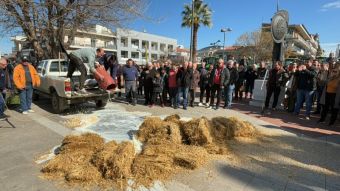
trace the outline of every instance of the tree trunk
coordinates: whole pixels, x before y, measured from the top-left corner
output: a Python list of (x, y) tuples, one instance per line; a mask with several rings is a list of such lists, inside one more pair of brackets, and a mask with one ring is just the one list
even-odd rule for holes
[(195, 62), (197, 61), (197, 41), (198, 25), (196, 24), (194, 24), (193, 29), (193, 44), (192, 49), (193, 47), (192, 54), (192, 61)]

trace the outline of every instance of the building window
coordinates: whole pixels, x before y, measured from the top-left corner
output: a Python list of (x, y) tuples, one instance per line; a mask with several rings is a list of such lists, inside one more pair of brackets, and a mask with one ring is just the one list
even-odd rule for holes
[(139, 49), (139, 40), (137, 39), (133, 39), (132, 38), (131, 43), (132, 48), (137, 49)]
[(169, 52), (173, 52), (173, 45), (168, 45), (168, 50)]
[(158, 55), (156, 54), (151, 54), (151, 59), (153, 60), (157, 60), (158, 59)]
[(165, 44), (160, 44), (160, 50), (164, 52), (165, 52), (166, 46)]
[(151, 45), (151, 50), (156, 51), (158, 50), (158, 43), (154, 42), (152, 42)]
[(142, 49), (149, 49), (149, 42), (147, 41), (142, 41)]
[(128, 39), (126, 38), (121, 38), (121, 47), (128, 47)]
[(131, 57), (134, 59), (139, 59), (139, 52), (131, 52)]
[(121, 58), (128, 58), (128, 51), (121, 51)]
[(147, 56), (146, 52), (143, 52), (142, 54), (142, 58), (145, 59), (146, 59), (146, 54)]
[(96, 39), (91, 39), (91, 47), (96, 47)]
[(114, 42), (115, 41), (105, 41), (104, 44), (104, 48), (111, 49), (116, 49), (117, 48)]

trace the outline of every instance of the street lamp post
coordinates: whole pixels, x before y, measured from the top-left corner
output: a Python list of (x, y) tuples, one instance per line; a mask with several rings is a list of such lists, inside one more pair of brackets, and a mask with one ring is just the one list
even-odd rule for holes
[(222, 32), (224, 33), (224, 37), (223, 48), (223, 60), (225, 56), (225, 46), (226, 36), (226, 32), (230, 32), (233, 30), (230, 28), (222, 28), (221, 31)]

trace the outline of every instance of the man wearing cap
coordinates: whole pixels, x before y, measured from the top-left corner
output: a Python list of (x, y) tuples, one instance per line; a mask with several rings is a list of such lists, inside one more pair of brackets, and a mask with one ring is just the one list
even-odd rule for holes
[(33, 87), (37, 87), (40, 86), (40, 79), (38, 74), (34, 67), (28, 62), (28, 59), (25, 55), (22, 59), (21, 64), (17, 65), (14, 69), (13, 79), (16, 87), (19, 91), (20, 95), (20, 102), (21, 106), (22, 114), (26, 114), (34, 112), (31, 108), (32, 99), (33, 91)]
[(10, 88), (10, 77), (9, 72), (7, 68), (7, 64), (8, 64), (7, 60), (5, 58), (1, 58), (0, 61), (0, 95), (0, 120), (6, 119), (8, 116), (4, 114), (5, 104), (6, 92), (7, 88)]
[(96, 58), (98, 58), (102, 57), (105, 53), (103, 48), (97, 48), (99, 49), (91, 48), (82, 48), (84, 49), (79, 49), (74, 51), (68, 55), (70, 62), (69, 64), (67, 77), (72, 79), (73, 74), (76, 69), (80, 70), (81, 75), (80, 76), (78, 93), (83, 93), (85, 95), (86, 91), (84, 88), (84, 84), (86, 79), (87, 73), (86, 65), (86, 63), (91, 73), (97, 76), (102, 80), (103, 76), (98, 73), (95, 68), (99, 67), (103, 67), (97, 62), (96, 63)]

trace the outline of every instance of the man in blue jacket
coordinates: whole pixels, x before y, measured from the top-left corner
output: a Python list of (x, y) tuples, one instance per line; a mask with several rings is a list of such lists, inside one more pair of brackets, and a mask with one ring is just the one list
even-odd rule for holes
[(125, 82), (125, 90), (126, 98), (128, 102), (135, 106), (137, 102), (136, 92), (137, 88), (136, 88), (138, 76), (139, 74), (137, 68), (132, 64), (134, 63), (132, 59), (128, 59), (127, 63), (123, 68), (122, 74)]

